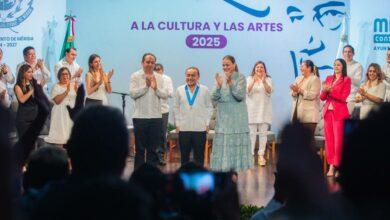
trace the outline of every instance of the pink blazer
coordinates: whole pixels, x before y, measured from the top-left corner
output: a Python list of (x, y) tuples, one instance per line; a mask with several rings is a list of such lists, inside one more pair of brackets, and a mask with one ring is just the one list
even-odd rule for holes
[[(321, 91), (320, 98), (322, 101), (326, 101), (326, 102), (323, 109), (323, 113), (324, 117), (328, 109), (331, 102), (333, 106), (334, 116), (336, 120), (342, 120), (350, 117), (349, 112), (347, 106), (346, 100), (350, 93), (351, 89), (351, 79), (347, 76), (340, 79), (334, 84), (330, 93), (324, 92), (326, 91)], [(331, 75), (333, 76), (328, 76), (325, 81), (328, 84), (332, 84), (333, 78), (335, 76)]]

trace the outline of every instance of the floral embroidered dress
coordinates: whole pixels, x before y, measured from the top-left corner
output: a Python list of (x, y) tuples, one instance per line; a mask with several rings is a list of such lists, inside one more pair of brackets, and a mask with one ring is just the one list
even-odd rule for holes
[(248, 115), (247, 106), (245, 101), (246, 93), (246, 80), (244, 75), (234, 72), (232, 76), (232, 86), (227, 85), (225, 74), (222, 75), (223, 81), (222, 87), (219, 89), (215, 88), (212, 93), (212, 99), (217, 105), (217, 112), (215, 133), (212, 150), (210, 166), (212, 170), (221, 171), (228, 171), (232, 169), (236, 171), (244, 170), (253, 166), (253, 158), (251, 152), (251, 148), (248, 123)]

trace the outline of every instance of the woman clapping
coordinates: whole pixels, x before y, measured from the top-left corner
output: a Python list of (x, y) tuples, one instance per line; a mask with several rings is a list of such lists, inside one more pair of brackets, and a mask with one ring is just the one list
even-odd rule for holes
[(112, 93), (111, 81), (110, 81), (114, 71), (113, 69), (108, 72), (110, 73), (105, 74), (101, 64), (101, 60), (100, 56), (96, 54), (92, 54), (89, 58), (89, 71), (86, 76), (86, 83), (87, 97), (85, 102), (86, 106), (95, 105), (108, 105), (108, 101), (106, 93)]
[(75, 103), (77, 87), (77, 83), (71, 83), (71, 73), (67, 67), (63, 67), (58, 70), (57, 77), (59, 82), (53, 86), (51, 93), (51, 97), (54, 103), (51, 113), (51, 117), (49, 135), (45, 139), (46, 142), (59, 145), (63, 145), (67, 143), (71, 130), (73, 123), (70, 117), (66, 106), (73, 107)]

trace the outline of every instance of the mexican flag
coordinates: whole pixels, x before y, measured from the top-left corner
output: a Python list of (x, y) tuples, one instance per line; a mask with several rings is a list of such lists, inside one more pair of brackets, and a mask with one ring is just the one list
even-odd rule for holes
[(60, 56), (60, 60), (61, 59), (65, 57), (65, 51), (67, 48), (74, 47), (74, 41), (75, 37), (74, 32), (74, 28), (75, 16), (71, 15), (65, 15), (65, 21), (67, 21), (67, 27), (63, 44)]

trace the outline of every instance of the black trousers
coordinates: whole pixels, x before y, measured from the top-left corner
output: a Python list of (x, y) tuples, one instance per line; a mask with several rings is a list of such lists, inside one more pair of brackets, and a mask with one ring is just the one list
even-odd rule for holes
[(190, 158), (190, 153), (193, 148), (193, 150), (194, 162), (198, 163), (198, 164), (203, 166), (204, 162), (204, 153), (206, 138), (206, 132), (204, 132), (180, 131), (179, 134), (179, 142), (181, 154), (181, 163), (182, 165), (189, 162)]
[(169, 115), (169, 113), (163, 113), (162, 116), (162, 120), (161, 139), (160, 137), (161, 142), (158, 147), (157, 150), (158, 157), (160, 161), (164, 161), (164, 152), (166, 151), (167, 147), (167, 127)]
[(99, 105), (103, 105), (103, 101), (102, 100), (98, 100), (94, 99), (86, 98), (85, 103), (85, 107), (87, 107)]
[(157, 148), (160, 143), (161, 132), (162, 126), (162, 118), (150, 119), (135, 119), (134, 117), (133, 121), (135, 141), (136, 151), (135, 156), (134, 169), (136, 169), (140, 166), (145, 163), (145, 152), (146, 154), (146, 163), (153, 165), (157, 165), (158, 163)]

